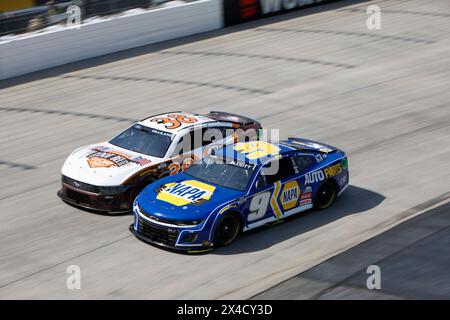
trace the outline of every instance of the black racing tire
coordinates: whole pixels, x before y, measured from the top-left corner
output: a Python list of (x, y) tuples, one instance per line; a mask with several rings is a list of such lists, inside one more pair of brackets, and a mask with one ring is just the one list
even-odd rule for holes
[(335, 200), (337, 196), (337, 189), (335, 184), (331, 180), (327, 180), (322, 183), (316, 193), (314, 200), (314, 208), (317, 209), (321, 210), (329, 208), (333, 203)]
[(221, 246), (225, 246), (231, 243), (235, 240), (239, 233), (241, 229), (241, 219), (237, 214), (233, 213), (229, 213), (227, 214), (223, 214), (219, 220), (215, 229), (214, 240), (214, 245), (219, 247)]

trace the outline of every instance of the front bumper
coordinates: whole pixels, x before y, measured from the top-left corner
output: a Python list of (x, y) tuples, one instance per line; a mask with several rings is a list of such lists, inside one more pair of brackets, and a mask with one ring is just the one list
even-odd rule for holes
[(131, 192), (128, 191), (113, 195), (104, 195), (83, 191), (70, 186), (64, 183), (62, 183), (61, 189), (58, 194), (62, 200), (75, 206), (87, 209), (104, 212), (117, 213), (131, 212), (132, 206)]
[(165, 248), (173, 250), (191, 253), (202, 252), (208, 251), (212, 249), (212, 243), (209, 242), (201, 244), (196, 243), (192, 243), (192, 246), (184, 243), (180, 244), (179, 239), (182, 229), (172, 227), (153, 223), (141, 217), (135, 213), (135, 222), (129, 226), (129, 230), (138, 238), (143, 241), (149, 243)]

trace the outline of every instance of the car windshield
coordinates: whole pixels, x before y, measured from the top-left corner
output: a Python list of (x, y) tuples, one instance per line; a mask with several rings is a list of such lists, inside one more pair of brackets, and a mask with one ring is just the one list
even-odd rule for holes
[(171, 134), (161, 131), (136, 124), (123, 132), (111, 140), (110, 143), (116, 146), (133, 151), (147, 155), (161, 158), (165, 156), (167, 150), (171, 143)]
[(251, 165), (240, 163), (236, 161), (231, 161), (227, 163), (216, 161), (209, 156), (206, 156), (201, 163), (192, 165), (192, 166), (184, 171), (189, 176), (225, 187), (241, 191), (245, 191), (254, 171), (254, 167)]

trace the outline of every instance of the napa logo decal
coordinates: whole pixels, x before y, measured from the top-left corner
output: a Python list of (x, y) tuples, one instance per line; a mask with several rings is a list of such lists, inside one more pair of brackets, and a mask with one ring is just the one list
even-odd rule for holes
[(188, 180), (178, 183), (172, 183), (166, 184), (163, 190), (157, 195), (157, 199), (163, 201), (170, 203), (177, 206), (181, 206), (194, 203), (200, 200), (209, 200), (214, 192), (216, 187), (194, 180)]
[(281, 203), (284, 210), (288, 210), (293, 208), (297, 206), (297, 203), (300, 196), (300, 188), (296, 180), (289, 182), (285, 184), (280, 196)]
[(282, 185), (280, 181), (275, 182), (274, 187), (274, 191), (270, 199), (270, 204), (278, 222), (281, 218), (285, 211), (295, 208), (297, 206), (301, 191), (297, 181), (294, 180)]

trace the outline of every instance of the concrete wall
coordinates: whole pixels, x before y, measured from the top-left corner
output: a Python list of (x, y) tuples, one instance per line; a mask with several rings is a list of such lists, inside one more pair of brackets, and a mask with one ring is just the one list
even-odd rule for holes
[(0, 42), (0, 79), (4, 79), (72, 62), (145, 45), (217, 29), (223, 27), (222, 0), (202, 0), (197, 2), (188, 3), (180, 6), (156, 9), (151, 11), (120, 17), (115, 17), (99, 21), (83, 24), (80, 29), (66, 29), (27, 35), (13, 39)]

